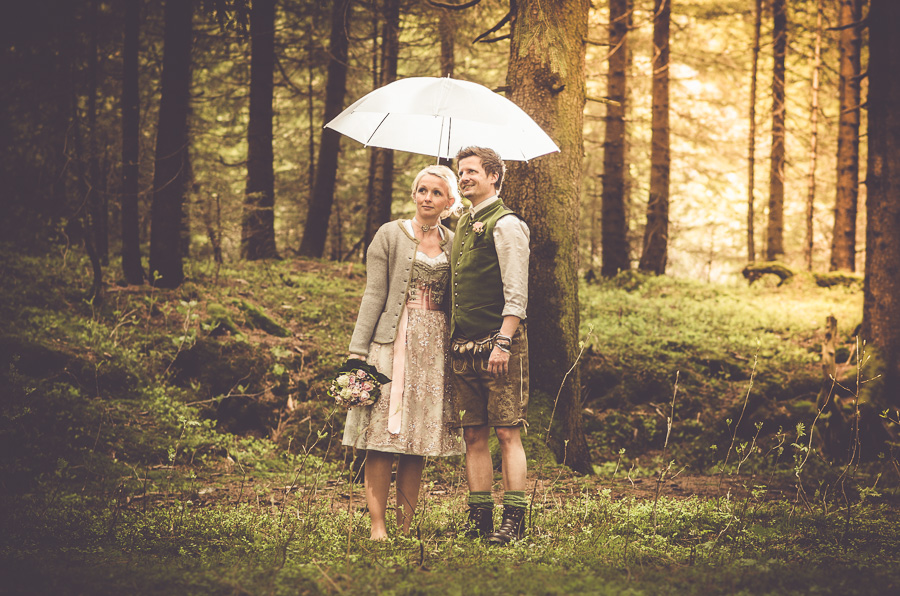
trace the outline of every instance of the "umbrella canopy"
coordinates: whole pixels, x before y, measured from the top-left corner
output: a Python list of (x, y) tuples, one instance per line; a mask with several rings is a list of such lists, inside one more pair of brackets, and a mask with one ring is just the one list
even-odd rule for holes
[(498, 152), (502, 159), (523, 161), (560, 150), (550, 137), (515, 103), (479, 84), (450, 78), (413, 77), (398, 80), (373, 91), (358, 100), (325, 125), (366, 145), (453, 159), (460, 149), (469, 146), (489, 147)]

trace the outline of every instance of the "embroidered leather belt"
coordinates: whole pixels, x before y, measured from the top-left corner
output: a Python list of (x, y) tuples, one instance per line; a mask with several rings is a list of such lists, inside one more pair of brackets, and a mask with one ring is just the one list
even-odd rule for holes
[(468, 354), (476, 356), (486, 354), (490, 354), (494, 347), (496, 338), (499, 332), (498, 330), (478, 339), (458, 338), (451, 339), (451, 348), (452, 354), (462, 356)]

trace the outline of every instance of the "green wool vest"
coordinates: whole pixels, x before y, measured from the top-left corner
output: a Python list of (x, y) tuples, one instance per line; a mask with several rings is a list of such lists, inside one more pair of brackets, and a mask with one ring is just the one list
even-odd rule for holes
[[(472, 218), (469, 213), (464, 214), (458, 222), (451, 252), (451, 335), (478, 338), (500, 328), (503, 321), (502, 313), (505, 303), (500, 267), (494, 242), (493, 231), (497, 221), (502, 217), (514, 213), (498, 200)], [(478, 221), (484, 226), (476, 232)]]

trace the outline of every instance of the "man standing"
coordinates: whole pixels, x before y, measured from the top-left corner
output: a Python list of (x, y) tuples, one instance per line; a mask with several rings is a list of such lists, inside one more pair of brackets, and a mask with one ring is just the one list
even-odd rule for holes
[[(527, 463), (520, 433), (525, 424), (529, 391), (528, 348), (525, 324), (526, 313), (530, 232), (526, 224), (502, 203), (498, 195), (506, 168), (497, 152), (487, 148), (470, 147), (460, 151), (457, 158), (461, 194), (471, 201), (471, 209), (459, 219), (451, 253), (451, 347), (452, 383), (457, 411), (455, 423), (462, 427), (466, 446), (466, 467), (469, 492), (468, 537), (486, 536), (491, 544), (503, 545), (524, 536), (524, 521), (527, 504), (525, 496)], [(502, 523), (495, 532), (493, 526), (493, 468), (488, 444), (491, 426), (495, 429), (501, 450), (504, 494)]]

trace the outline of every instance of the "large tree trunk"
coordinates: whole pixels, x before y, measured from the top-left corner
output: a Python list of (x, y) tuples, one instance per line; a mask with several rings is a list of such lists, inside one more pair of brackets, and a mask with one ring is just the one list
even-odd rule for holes
[(811, 92), (810, 129), (811, 138), (810, 157), (810, 167), (808, 178), (806, 221), (806, 253), (807, 269), (812, 272), (813, 264), (814, 232), (813, 226), (816, 189), (816, 167), (818, 159), (818, 148), (819, 74), (821, 62), (821, 48), (822, 26), (823, 0), (817, 0), (816, 10), (817, 14)]
[[(380, 226), (391, 219), (394, 155), (393, 150), (372, 148), (373, 156), (371, 160), (369, 201), (363, 251), (366, 249)], [(382, 51), (380, 85), (386, 85), (396, 80), (399, 50), (400, 12), (400, 0), (385, 0), (382, 36)]]
[[(328, 232), (334, 198), (334, 192), (337, 174), (340, 134), (330, 128), (322, 128), (320, 146), (313, 193), (309, 203), (306, 224), (299, 252), (304, 256), (320, 258), (323, 254)], [(349, 42), (347, 32), (349, 30), (350, 0), (334, 0), (331, 22), (330, 53), (326, 86), (324, 120), (327, 123), (341, 112), (346, 92), (347, 64)]]
[(604, 150), (604, 167), (601, 218), (602, 257), (601, 276), (612, 277), (622, 271), (630, 269), (630, 255), (627, 231), (625, 171), (626, 167), (626, 154), (625, 150), (626, 136), (627, 76), (628, 54), (627, 35), (630, 22), (630, 0), (610, 0), (609, 30), (608, 87), (607, 96), (610, 101), (606, 105), (606, 120)]
[(785, 62), (787, 27), (785, 5), (785, 0), (772, 0), (773, 18), (773, 37), (774, 59), (772, 95), (773, 99), (772, 110), (772, 141), (770, 171), (769, 207), (767, 227), (766, 259), (771, 262), (781, 259), (784, 254), (783, 240), (784, 228), (784, 171), (785, 149)]
[(517, 162), (511, 164), (502, 193), (505, 201), (525, 219), (533, 234), (529, 282), (529, 335), (540, 340), (531, 343), (531, 386), (535, 392), (554, 398), (559, 393), (558, 410), (563, 435), (554, 439), (558, 458), (577, 471), (591, 474), (592, 466), (583, 428), (578, 367), (566, 376), (578, 357), (579, 329), (578, 277), (578, 220), (583, 152), (583, 111), (585, 102), (584, 47), (590, 4), (588, 0), (520, 0), (511, 22), (510, 59), (507, 80), (511, 99), (529, 113), (559, 144), (561, 152), (540, 158), (540, 165)]
[(860, 70), (861, 34), (859, 25), (862, 11), (861, 0), (841, 0), (839, 24), (840, 72), (840, 85), (839, 90), (840, 104), (837, 157), (837, 189), (830, 269), (834, 271), (855, 271), (856, 251), (856, 231), (859, 167), (860, 87)]
[(669, 205), (670, 154), (669, 141), (669, 31), (671, 12), (671, 0), (654, 0), (653, 62), (651, 144), (651, 171), (647, 219), (643, 242), (643, 250), (639, 266), (640, 270), (654, 273), (660, 275), (664, 274), (667, 262)]
[(896, 75), (900, 67), (900, 4), (893, 0), (872, 0), (869, 15), (869, 62), (867, 198), (867, 223), (864, 304), (862, 339), (866, 340), (868, 351), (876, 357), (875, 366), (866, 370), (868, 376), (880, 373), (882, 377), (871, 383), (880, 395), (869, 396), (874, 402), (881, 398), (883, 406), (900, 407), (900, 232), (900, 113), (900, 80)]
[(251, 59), (250, 100), (248, 130), (248, 163), (242, 228), (241, 249), (242, 257), (249, 260), (265, 259), (278, 257), (275, 239), (274, 222), (273, 110), (273, 94), (275, 19), (275, 0), (253, 0), (250, 18)]
[(127, 284), (143, 284), (145, 276), (141, 261), (138, 204), (139, 180), (139, 126), (140, 122), (139, 107), (139, 52), (140, 0), (127, 0), (125, 7), (124, 30), (122, 106), (122, 174), (121, 207), (122, 266)]
[(167, 0), (165, 6), (165, 26), (163, 64), (154, 178), (154, 191), (151, 209), (150, 272), (153, 283), (162, 287), (176, 288), (183, 280), (182, 246), (181, 237), (184, 199), (188, 178), (188, 116), (190, 100), (192, 31), (192, 0)]
[(758, 68), (760, 48), (760, 38), (762, 7), (762, 0), (755, 0), (754, 42), (752, 56), (752, 63), (749, 116), (748, 153), (748, 200), (747, 223), (747, 256), (749, 264), (756, 260), (755, 244), (755, 156), (756, 134), (756, 111)]

